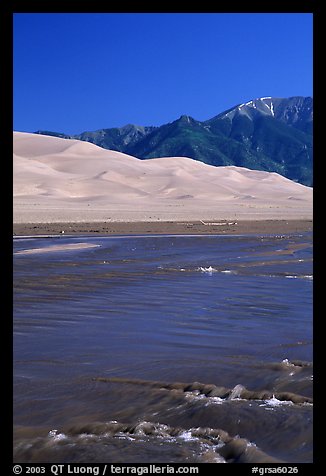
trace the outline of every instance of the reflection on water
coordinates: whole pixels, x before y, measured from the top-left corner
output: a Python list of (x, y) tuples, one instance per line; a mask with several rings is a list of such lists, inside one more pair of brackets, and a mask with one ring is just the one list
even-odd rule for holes
[(14, 240), (14, 453), (16, 462), (243, 462), (243, 447), (249, 461), (312, 462), (312, 236), (307, 233), (302, 235), (274, 236), (214, 236), (74, 237), (19, 239)]

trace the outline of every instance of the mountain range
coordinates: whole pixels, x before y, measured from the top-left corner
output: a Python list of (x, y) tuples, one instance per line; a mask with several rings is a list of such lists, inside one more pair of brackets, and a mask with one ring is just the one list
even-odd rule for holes
[(109, 128), (73, 135), (49, 131), (38, 131), (34, 133), (91, 142), (103, 148), (122, 152), (143, 159), (177, 156), (191, 158), (210, 165), (221, 166), (233, 165), (250, 169), (276, 172), (292, 180), (309, 186), (313, 184), (313, 98), (296, 96), (288, 98), (265, 97), (251, 100), (245, 103), (237, 105), (205, 121), (199, 121), (187, 115), (183, 115), (175, 121), (159, 126), (140, 126), (131, 124), (118, 128)]

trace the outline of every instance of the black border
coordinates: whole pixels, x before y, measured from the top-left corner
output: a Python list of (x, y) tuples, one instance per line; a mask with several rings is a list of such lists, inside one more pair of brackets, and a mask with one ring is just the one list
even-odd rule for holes
[[(13, 85), (13, 13), (164, 13), (312, 13), (314, 22), (314, 113), (315, 117), (314, 124), (314, 255), (314, 359), (315, 369), (314, 396), (314, 464), (299, 465), (299, 475), (313, 471), (313, 466), (322, 463), (322, 429), (320, 412), (323, 406), (323, 391), (321, 384), (322, 354), (320, 347), (323, 332), (318, 330), (323, 317), (320, 311), (321, 307), (318, 295), (322, 292), (322, 283), (318, 278), (321, 274), (321, 257), (322, 217), (318, 205), (322, 199), (322, 182), (324, 178), (320, 169), (323, 159), (321, 149), (317, 145), (323, 123), (320, 117), (322, 100), (319, 94), (323, 64), (317, 60), (322, 54), (321, 32), (324, 26), (320, 7), (321, 1), (268, 0), (257, 2), (251, 1), (218, 5), (218, 8), (212, 9), (213, 3), (209, 2), (199, 10), (193, 9), (186, 11), (174, 4), (170, 7), (166, 2), (163, 9), (156, 5), (149, 5), (143, 2), (135, 3), (137, 10), (129, 5), (125, 5), (126, 9), (121, 9), (121, 5), (110, 3), (104, 9), (104, 2), (93, 0), (89, 2), (40, 0), (7, 2), (3, 0), (0, 6), (0, 43), (2, 47), (2, 61), (0, 78), (2, 131), (1, 138), (4, 155), (0, 158), (5, 165), (5, 175), (3, 182), (6, 196), (2, 198), (7, 207), (2, 211), (3, 225), (2, 233), (3, 247), (1, 245), (2, 261), (5, 265), (1, 274), (3, 295), (5, 299), (1, 318), (4, 328), (1, 346), (4, 377), (2, 386), (5, 396), (2, 413), (1, 444), (1, 452), (6, 466), (9, 470), (8, 474), (12, 474), (12, 423), (13, 419), (12, 404), (12, 382), (13, 376), (12, 357), (13, 353), (12, 342), (12, 322), (13, 298), (12, 285), (13, 281), (12, 258), (12, 177)], [(236, 471), (234, 465), (223, 465), (224, 470), (219, 466), (217, 471)], [(251, 465), (247, 465), (246, 469), (242, 466), (239, 474), (251, 474)], [(205, 465), (205, 471), (213, 469), (213, 465)]]

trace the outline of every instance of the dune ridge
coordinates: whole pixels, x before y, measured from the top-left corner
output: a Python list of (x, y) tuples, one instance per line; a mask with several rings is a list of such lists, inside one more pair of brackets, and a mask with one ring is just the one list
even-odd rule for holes
[(83, 222), (115, 221), (200, 220), (219, 220), (312, 219), (312, 188), (294, 182), (275, 173), (252, 170), (234, 166), (214, 167), (189, 158), (175, 157), (142, 160), (119, 152), (103, 149), (93, 144), (80, 141), (14, 131), (13, 143), (14, 147), (13, 165), (14, 179), (14, 223)]

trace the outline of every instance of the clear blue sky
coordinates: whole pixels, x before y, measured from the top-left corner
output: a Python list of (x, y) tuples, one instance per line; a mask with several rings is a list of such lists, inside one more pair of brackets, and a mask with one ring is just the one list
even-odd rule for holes
[(305, 13), (121, 13), (16, 13), (14, 17), (14, 130), (32, 132), (41, 129), (73, 134), (102, 128), (119, 127), (129, 123), (141, 125), (160, 125), (174, 120), (184, 113), (198, 120), (208, 119), (233, 106), (251, 99), (265, 96), (286, 97), (299, 95), (312, 97), (312, 14)]

